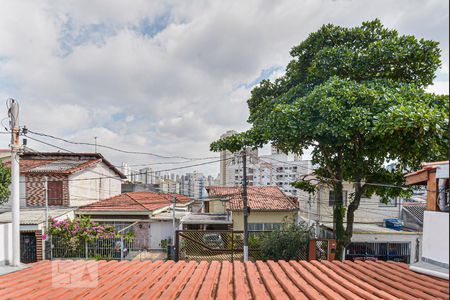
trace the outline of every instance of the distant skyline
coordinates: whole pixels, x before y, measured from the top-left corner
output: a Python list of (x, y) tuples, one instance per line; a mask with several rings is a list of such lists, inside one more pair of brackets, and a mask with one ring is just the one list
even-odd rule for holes
[[(345, 26), (358, 26), (364, 21), (379, 18), (385, 26), (397, 29), (400, 34), (412, 34), (416, 37), (438, 41), (442, 50), (442, 67), (429, 91), (449, 94), (449, 5), (447, 0), (351, 1), (347, 0), (325, 1), (185, 1), (11, 1), (2, 1), (0, 15), (0, 102), (12, 97), (19, 101), (21, 109), (20, 123), (35, 131), (47, 133), (72, 140), (93, 143), (96, 135), (98, 143), (128, 150), (150, 152), (168, 156), (209, 157), (220, 155), (209, 152), (209, 144), (227, 130), (243, 131), (249, 128), (247, 102), (252, 88), (263, 79), (273, 79), (283, 74), (286, 64), (290, 61), (289, 51), (322, 25), (328, 23)], [(123, 161), (131, 164), (144, 164), (169, 161), (143, 155), (130, 155), (99, 148), (100, 152), (117, 166)], [(42, 140), (73, 151), (93, 152), (95, 147), (77, 146), (42, 138)], [(205, 174), (216, 176), (219, 171), (219, 163), (193, 168)], [(42, 151), (58, 151), (29, 139), (29, 147)], [(0, 148), (7, 148), (9, 141), (7, 135), (0, 135)], [(7, 118), (6, 105), (0, 105), (0, 118)], [(180, 165), (155, 165), (154, 169), (169, 169)], [(184, 169), (177, 173), (189, 172), (194, 169)]]

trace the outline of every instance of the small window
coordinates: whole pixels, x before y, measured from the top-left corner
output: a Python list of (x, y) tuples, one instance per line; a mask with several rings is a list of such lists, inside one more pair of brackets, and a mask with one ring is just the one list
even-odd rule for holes
[[(329, 206), (334, 206), (335, 202), (335, 195), (334, 190), (330, 190), (329, 193)], [(347, 192), (345, 189), (343, 192), (343, 201), (345, 206), (347, 206)]]
[(58, 206), (62, 206), (63, 204), (63, 182), (61, 181), (48, 181), (48, 205)]

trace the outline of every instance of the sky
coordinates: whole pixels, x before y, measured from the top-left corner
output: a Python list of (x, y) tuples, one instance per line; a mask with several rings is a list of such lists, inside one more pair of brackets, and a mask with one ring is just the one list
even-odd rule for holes
[[(1, 0), (0, 17), (0, 103), (10, 97), (20, 102), (20, 124), (25, 125), (31, 130), (76, 141), (93, 143), (96, 136), (98, 143), (126, 150), (156, 153), (166, 156), (178, 156), (200, 158), (218, 156), (209, 151), (209, 144), (227, 130), (243, 131), (249, 128), (247, 103), (251, 89), (263, 79), (273, 79), (282, 75), (290, 59), (289, 50), (323, 25), (329, 23), (345, 26), (358, 26), (364, 21), (379, 18), (385, 26), (396, 29), (401, 33), (440, 42), (443, 63), (429, 91), (442, 94), (449, 94), (449, 4), (447, 0), (352, 1), (348, 0), (238, 1), (113, 1), (78, 0), (74, 1), (15, 1)], [(149, 155), (134, 155), (98, 148), (100, 152), (117, 166), (123, 161), (133, 165), (174, 162), (180, 159), (162, 159)], [(94, 147), (73, 145), (38, 136), (31, 136), (72, 151), (94, 152)], [(219, 168), (218, 162), (194, 168), (208, 174), (217, 175)], [(57, 149), (28, 139), (28, 147), (40, 151), (57, 151)], [(0, 105), (0, 119), (7, 125), (6, 105)], [(158, 171), (183, 165), (159, 164), (152, 167)], [(0, 148), (7, 148), (9, 141), (5, 133), (0, 138)], [(176, 171), (179, 173), (195, 169), (191, 168)], [(196, 161), (184, 165), (200, 163)]]

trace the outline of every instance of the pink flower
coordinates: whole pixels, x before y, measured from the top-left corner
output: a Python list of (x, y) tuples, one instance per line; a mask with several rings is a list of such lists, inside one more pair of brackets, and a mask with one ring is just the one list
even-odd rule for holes
[(42, 235), (42, 240), (45, 240), (43, 241), (47, 240), (47, 235), (45, 234)]

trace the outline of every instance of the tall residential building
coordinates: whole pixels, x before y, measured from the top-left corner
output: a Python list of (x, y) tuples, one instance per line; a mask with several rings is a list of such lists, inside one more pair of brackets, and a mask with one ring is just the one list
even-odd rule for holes
[[(229, 174), (227, 171), (227, 167), (230, 163), (231, 157), (233, 157), (233, 153), (227, 150), (225, 150), (220, 152), (220, 174), (219, 178), (221, 187), (222, 186), (226, 186), (228, 181), (230, 181), (233, 174)], [(230, 130), (220, 136), (221, 139), (232, 135), (236, 134), (237, 132), (233, 130)]]
[[(275, 146), (271, 146), (271, 155), (258, 155), (258, 150), (247, 149), (247, 182), (249, 186), (277, 186), (286, 194), (290, 196), (295, 196), (299, 195), (299, 190), (291, 186), (291, 183), (297, 180), (299, 176), (311, 173), (313, 168), (311, 162), (307, 160), (302, 160), (299, 156), (290, 154), (290, 155), (281, 152)], [(230, 154), (223, 150), (224, 157), (231, 158), (225, 162), (221, 161), (220, 185), (225, 186), (240, 186), (243, 182), (243, 172), (242, 155), (239, 153)], [(229, 135), (228, 131), (223, 137)]]

